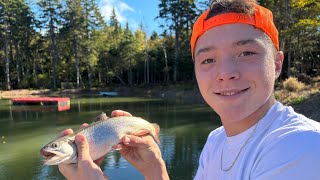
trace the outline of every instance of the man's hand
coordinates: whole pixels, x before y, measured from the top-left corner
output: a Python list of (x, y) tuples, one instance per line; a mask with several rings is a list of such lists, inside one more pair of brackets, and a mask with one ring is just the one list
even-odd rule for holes
[[(131, 135), (126, 135), (120, 140), (122, 141), (121, 145), (122, 149), (119, 151), (121, 155), (144, 175), (146, 180), (155, 179), (169, 179), (166, 168), (165, 164), (161, 156), (161, 152), (158, 146), (152, 137), (148, 135), (140, 137)], [(111, 116), (133, 116), (129, 113), (121, 110), (116, 110), (112, 112)]]
[[(100, 168), (91, 158), (89, 154), (89, 148), (88, 143), (84, 135), (80, 134), (77, 134), (75, 138), (75, 142), (77, 146), (78, 158), (78, 163), (76, 164), (61, 164), (57, 167), (59, 167), (59, 171), (69, 180), (86, 180), (91, 179), (104, 180), (109, 178), (103, 173), (103, 172)], [(66, 130), (60, 134), (60, 136), (64, 136), (69, 134), (73, 134), (71, 129), (68, 129)], [(97, 160), (98, 164), (102, 162), (103, 158), (101, 158)]]

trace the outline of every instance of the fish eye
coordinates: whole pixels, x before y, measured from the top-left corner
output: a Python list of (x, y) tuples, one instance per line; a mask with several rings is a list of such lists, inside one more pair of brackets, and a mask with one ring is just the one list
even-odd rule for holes
[(52, 146), (52, 148), (57, 148), (57, 144), (55, 143), (53, 143)]

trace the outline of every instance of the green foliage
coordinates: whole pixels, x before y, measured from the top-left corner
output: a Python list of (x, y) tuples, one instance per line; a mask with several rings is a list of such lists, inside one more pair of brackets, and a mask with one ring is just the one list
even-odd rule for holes
[(293, 99), (292, 99), (290, 103), (292, 104), (290, 105), (295, 105), (300, 104), (306, 100), (306, 98), (304, 97), (297, 97)]
[[(95, 0), (41, 0), (37, 1), (38, 6), (35, 12), (31, 12), (30, 7), (22, 0), (8, 0), (0, 2), (0, 66), (3, 67), (0, 72), (0, 83), (4, 89), (10, 86), (14, 88), (53, 88), (61, 86), (61, 82), (72, 82), (77, 84), (73, 87), (103, 87), (117, 85), (143, 85), (169, 83), (173, 81), (194, 81), (193, 65), (190, 50), (190, 38), (193, 23), (199, 14), (209, 6), (209, 1), (179, 0), (159, 0), (159, 14), (156, 20), (161, 22), (163, 30), (162, 34), (153, 33), (148, 35), (141, 24), (139, 29), (134, 32), (129, 28), (130, 24), (121, 27), (114, 9), (111, 13), (109, 23), (104, 22)], [(260, 0), (259, 3), (273, 11), (275, 22), (280, 34), (280, 44), (286, 58), (284, 62), (284, 75), (314, 72), (320, 74), (320, 44), (318, 40), (320, 36), (320, 3), (316, 0), (287, 0), (283, 1), (275, 0)], [(294, 90), (299, 89), (299, 85), (290, 88)]]
[(43, 89), (46, 88), (50, 87), (51, 82), (49, 77), (48, 74), (38, 74), (37, 77), (38, 84), (39, 88)]
[[(5, 88), (10, 89), (12, 85), (14, 89), (15, 88), (19, 88), (21, 79), (25, 78), (21, 75), (22, 67), (30, 64), (29, 58), (31, 55), (29, 48), (30, 44), (30, 40), (33, 34), (34, 34), (34, 30), (32, 26), (34, 21), (33, 13), (31, 11), (29, 6), (22, 0), (8, 0), (6, 1), (0, 1), (0, 47), (4, 54), (4, 56), (0, 59), (5, 62), (4, 66), (5, 72), (4, 70), (5, 77), (2, 79), (5, 79)], [(12, 69), (16, 69), (13, 74)]]

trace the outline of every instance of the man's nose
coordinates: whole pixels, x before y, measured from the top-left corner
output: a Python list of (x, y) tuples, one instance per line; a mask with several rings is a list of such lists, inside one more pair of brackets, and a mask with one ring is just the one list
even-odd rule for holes
[(230, 58), (225, 58), (220, 61), (218, 65), (217, 72), (218, 73), (216, 79), (217, 81), (234, 80), (239, 79), (240, 76), (238, 64), (234, 59)]

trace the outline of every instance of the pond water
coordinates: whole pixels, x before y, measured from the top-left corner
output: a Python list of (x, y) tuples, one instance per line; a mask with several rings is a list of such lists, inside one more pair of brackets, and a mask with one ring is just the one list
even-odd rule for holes
[[(109, 116), (112, 110), (119, 109), (125, 110), (136, 116), (141, 117), (151, 122), (159, 124), (161, 128), (160, 137), (161, 144), (159, 145), (171, 179), (187, 180), (193, 178), (196, 172), (198, 164), (198, 159), (209, 132), (221, 125), (218, 117), (207, 105), (194, 105), (154, 99), (132, 98), (76, 98), (71, 100), (71, 105), (70, 110), (60, 112), (51, 110), (38, 108), (30, 109), (11, 106), (9, 100), (0, 100), (0, 179), (5, 180), (54, 179), (65, 179), (58, 170), (57, 166), (47, 166), (42, 164), (42, 158), (39, 153), (41, 147), (56, 137), (57, 134), (67, 128), (78, 129), (82, 123), (89, 123), (98, 115), (103, 111)], [(107, 156), (101, 165), (102, 170), (112, 179), (136, 179), (134, 180), (144, 179), (142, 175), (133, 167), (122, 158), (117, 151), (112, 151)]]

